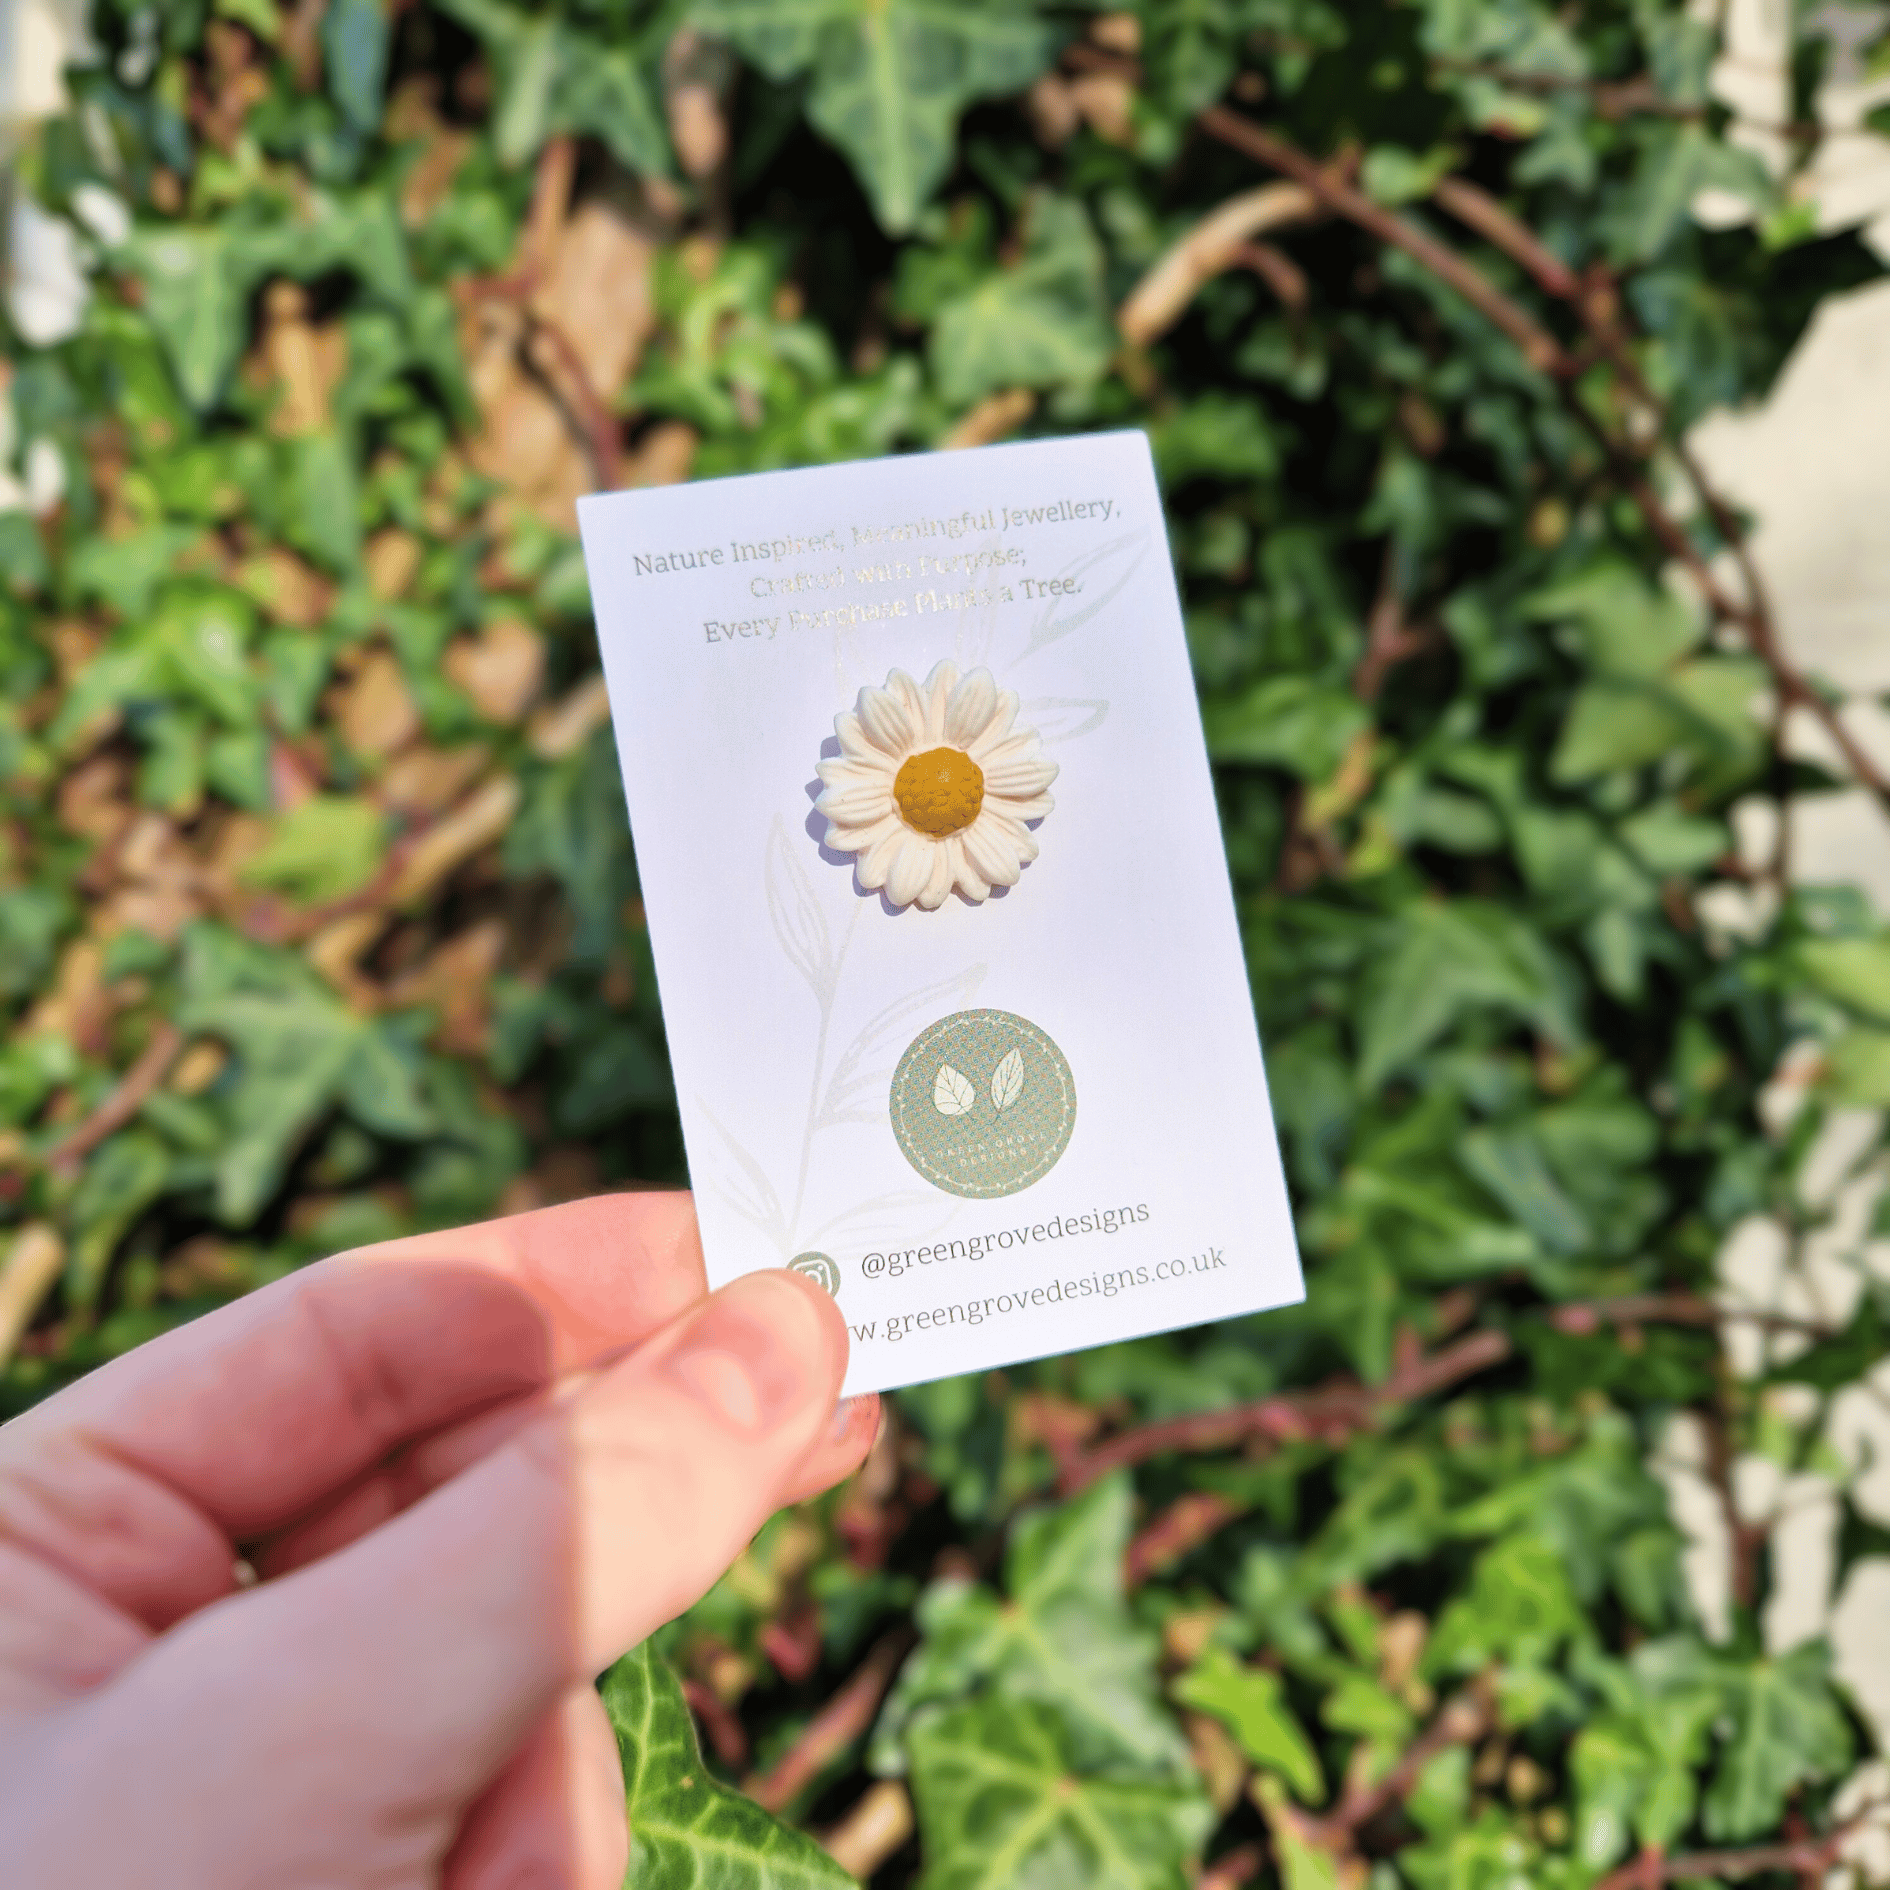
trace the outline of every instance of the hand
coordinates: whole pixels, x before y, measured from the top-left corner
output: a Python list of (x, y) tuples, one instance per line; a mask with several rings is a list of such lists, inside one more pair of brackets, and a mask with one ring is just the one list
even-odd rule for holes
[(707, 1297), (694, 1215), (687, 1195), (607, 1197), (362, 1250), (317, 1264), (116, 1361), (0, 1431), (0, 1863), (17, 1889), (402, 1890), (616, 1890), (628, 1846), (616, 1745), (591, 1682), (597, 1671), (702, 1595), (775, 1507), (812, 1495), (858, 1465), (878, 1427), (876, 1398), (836, 1407), (848, 1342), (833, 1301), (793, 1273), (753, 1274)]

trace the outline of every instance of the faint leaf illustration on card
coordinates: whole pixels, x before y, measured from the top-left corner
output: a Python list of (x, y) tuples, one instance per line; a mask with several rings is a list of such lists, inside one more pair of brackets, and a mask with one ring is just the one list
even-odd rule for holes
[(1111, 708), (1107, 699), (1094, 699), (1042, 697), (1024, 701), (1021, 706), (1022, 712), (1037, 730), (1046, 747), (1087, 735), (1101, 727)]
[(769, 915), (783, 950), (822, 1001), (830, 997), (837, 968), (827, 920), (782, 819), (776, 816), (767, 844), (764, 878)]
[(916, 1024), (967, 1007), (985, 976), (983, 963), (908, 993), (883, 1007), (863, 1027), (836, 1061), (816, 1127), (843, 1122), (879, 1122), (885, 1118), (885, 1086)]
[(1076, 581), (1081, 587), (1073, 597), (1052, 596), (1034, 621), (1028, 639), (1017, 655), (1021, 659), (1059, 640), (1095, 619), (1128, 585), (1149, 551), (1152, 535), (1145, 529), (1120, 535), (1066, 563), (1056, 574), (1059, 579)]
[(727, 1171), (719, 1166), (709, 1185), (740, 1216), (768, 1234), (786, 1253), (793, 1248), (788, 1222), (778, 1194), (761, 1164), (708, 1108), (700, 1096), (696, 1104), (722, 1141), (724, 1154), (733, 1165), (733, 1178), (724, 1179)]

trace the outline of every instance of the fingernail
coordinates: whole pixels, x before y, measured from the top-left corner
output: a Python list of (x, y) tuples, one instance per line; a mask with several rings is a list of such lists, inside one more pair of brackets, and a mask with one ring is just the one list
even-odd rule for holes
[(721, 1422), (740, 1431), (759, 1432), (783, 1419), (805, 1402), (813, 1385), (802, 1360), (818, 1355), (821, 1342), (814, 1312), (799, 1288), (759, 1275), (740, 1280), (712, 1297), (680, 1336), (665, 1366), (667, 1374)]
[(861, 1401), (857, 1397), (842, 1400), (835, 1409), (830, 1428), (830, 1441), (837, 1442), (842, 1441), (852, 1429), (858, 1416)]

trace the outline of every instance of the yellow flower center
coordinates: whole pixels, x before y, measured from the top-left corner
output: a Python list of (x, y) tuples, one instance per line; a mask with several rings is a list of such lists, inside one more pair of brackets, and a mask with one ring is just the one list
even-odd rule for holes
[(913, 829), (940, 839), (965, 830), (976, 820), (984, 797), (984, 775), (976, 763), (960, 749), (942, 746), (909, 757), (900, 768), (894, 781), (894, 797), (903, 818)]

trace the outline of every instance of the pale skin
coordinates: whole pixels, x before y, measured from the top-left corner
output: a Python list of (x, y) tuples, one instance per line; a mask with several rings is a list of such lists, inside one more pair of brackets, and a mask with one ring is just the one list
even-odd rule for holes
[(361, 1250), (320, 1263), (115, 1361), (0, 1431), (0, 1863), (21, 1890), (304, 1890), (617, 1890), (629, 1845), (616, 1746), (591, 1681), (598, 1671), (701, 1596), (775, 1508), (814, 1495), (857, 1467), (877, 1434), (877, 1399), (838, 1400), (848, 1341), (838, 1310), (820, 1288), (788, 1272), (757, 1273), (707, 1295), (693, 1209), (686, 1194), (610, 1196)]

